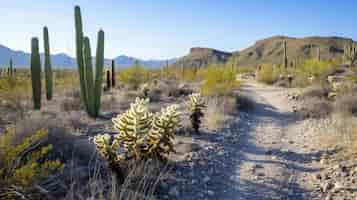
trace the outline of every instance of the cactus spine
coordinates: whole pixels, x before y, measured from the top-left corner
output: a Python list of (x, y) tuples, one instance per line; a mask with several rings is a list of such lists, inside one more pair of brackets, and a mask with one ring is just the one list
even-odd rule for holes
[(284, 40), (283, 43), (283, 50), (284, 52), (283, 57), (284, 55), (283, 60), (283, 64), (285, 69), (287, 69), (288, 65), (287, 52), (286, 44), (286, 40)]
[(112, 60), (111, 67), (111, 83), (113, 88), (114, 88), (116, 83), (116, 79), (115, 74), (116, 76), (115, 71), (115, 60)]
[(43, 28), (44, 46), (45, 51), (44, 54), (44, 60), (45, 74), (46, 92), (46, 96), (47, 100), (51, 100), (53, 95), (53, 79), (51, 62), (50, 53), (49, 36), (47, 27), (45, 27)]
[(41, 107), (41, 64), (39, 50), (39, 43), (38, 38), (32, 38), (31, 43), (31, 73), (32, 85), (33, 99), (34, 109), (40, 109)]
[(92, 58), (90, 46), (90, 42), (88, 37), (84, 37), (80, 7), (76, 5), (75, 10), (75, 19), (76, 41), (76, 48), (77, 62), (80, 79), (80, 86), (82, 99), (86, 109), (88, 115), (95, 118), (99, 115), (100, 101), (102, 86), (103, 77), (102, 76), (104, 61), (104, 33), (101, 29), (98, 33), (97, 50), (96, 54), (95, 71), (95, 76), (93, 80)]

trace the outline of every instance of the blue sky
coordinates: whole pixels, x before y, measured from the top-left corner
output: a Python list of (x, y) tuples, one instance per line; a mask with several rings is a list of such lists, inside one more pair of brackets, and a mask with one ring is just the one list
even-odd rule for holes
[(49, 27), (52, 53), (64, 52), (70, 55), (74, 55), (74, 28), (73, 9), (74, 5), (80, 5), (82, 10), (85, 32), (91, 39), (92, 45), (96, 44), (96, 33), (101, 28), (106, 32), (105, 57), (111, 58), (123, 54), (145, 59), (154, 58), (163, 59), (182, 56), (188, 52), (190, 47), (197, 46), (210, 47), (228, 51), (238, 50), (249, 46), (257, 40), (274, 35), (285, 35), (297, 37), (302, 37), (314, 35), (331, 36), (345, 36), (357, 40), (357, 23), (356, 0), (10, 0), (2, 0), (0, 8), (0, 23), (2, 27), (0, 34), (0, 43), (16, 50), (30, 51), (30, 37), (39, 36), (42, 42), (42, 27), (45, 25)]

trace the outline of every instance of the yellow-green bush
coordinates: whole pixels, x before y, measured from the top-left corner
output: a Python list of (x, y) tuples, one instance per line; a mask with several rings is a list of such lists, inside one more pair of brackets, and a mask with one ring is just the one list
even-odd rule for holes
[(150, 79), (150, 72), (147, 70), (142, 66), (138, 64), (135, 64), (135, 65), (126, 69), (121, 70), (119, 73), (119, 78), (122, 83), (127, 84), (131, 87), (135, 89), (138, 89), (140, 85), (146, 82)]
[(337, 61), (321, 61), (314, 59), (310, 60), (306, 60), (300, 65), (296, 67), (297, 68), (293, 70), (292, 69), (290, 73), (294, 75), (294, 82), (295, 86), (304, 87), (312, 83), (309, 81), (309, 77), (311, 76), (315, 77), (315, 81), (324, 81), (326, 80), (328, 75), (339, 67), (338, 63), (335, 62)]
[[(47, 154), (51, 151), (52, 145), (47, 144), (47, 140), (48, 132), (45, 130), (40, 130), (28, 137), (26, 137), (19, 141), (15, 141), (16, 135), (15, 129), (7, 129), (0, 137), (0, 184), (1, 196), (5, 197), (5, 199), (17, 199), (19, 194), (24, 192), (26, 193), (33, 189), (33, 187), (37, 182), (46, 177), (63, 168), (63, 164), (58, 160), (49, 160), (46, 158)], [(17, 191), (19, 188), (21, 192)]]
[(270, 65), (266, 64), (261, 66), (260, 70), (258, 70), (257, 75), (257, 80), (264, 83), (269, 84), (273, 84), (278, 80), (281, 73), (280, 67), (276, 65)]
[(236, 79), (236, 75), (234, 71), (230, 68), (222, 66), (214, 65), (213, 65), (203, 69), (198, 70), (198, 75), (202, 78), (204, 82), (201, 87), (201, 92), (203, 95), (210, 96), (217, 96), (226, 95), (230, 93), (234, 89), (238, 87), (239, 87), (240, 83)]

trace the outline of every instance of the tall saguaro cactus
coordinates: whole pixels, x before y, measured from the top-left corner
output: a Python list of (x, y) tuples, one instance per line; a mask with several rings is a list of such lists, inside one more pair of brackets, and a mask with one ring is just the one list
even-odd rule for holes
[(88, 115), (95, 118), (99, 115), (100, 105), (100, 101), (102, 86), (103, 77), (102, 76), (104, 61), (104, 33), (101, 29), (98, 33), (97, 50), (96, 54), (95, 69), (95, 77), (93, 77), (92, 60), (89, 38), (83, 35), (83, 28), (80, 7), (76, 5), (75, 10), (75, 20), (76, 42), (76, 46), (77, 62), (80, 79), (81, 96), (86, 109)]
[(343, 54), (344, 61), (346, 64), (351, 65), (355, 64), (357, 60), (357, 45), (352, 41), (348, 43), (347, 43), (344, 48), (344, 56)]
[(39, 50), (39, 43), (38, 38), (33, 37), (31, 41), (31, 71), (32, 87), (33, 99), (34, 109), (38, 109), (38, 111), (41, 107), (41, 64)]
[(44, 54), (44, 60), (45, 74), (46, 92), (46, 96), (47, 100), (51, 100), (53, 95), (53, 79), (51, 62), (50, 53), (49, 36), (47, 27), (45, 27), (43, 28), (44, 46), (45, 51)]
[(9, 61), (8, 75), (8, 76), (12, 76), (13, 74), (13, 61), (11, 57)]
[(116, 77), (115, 70), (115, 60), (112, 60), (111, 67), (111, 77), (112, 75), (111, 79), (111, 83), (113, 88), (114, 88), (116, 83), (116, 79), (115, 75)]
[(283, 60), (284, 67), (286, 70), (288, 66), (287, 51), (286, 44), (286, 40), (284, 40), (283, 43), (283, 50), (284, 52), (283, 57), (284, 55)]

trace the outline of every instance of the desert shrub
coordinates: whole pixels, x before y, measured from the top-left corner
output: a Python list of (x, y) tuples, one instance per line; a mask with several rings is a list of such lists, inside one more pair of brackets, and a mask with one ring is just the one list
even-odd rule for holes
[(133, 160), (139, 160), (144, 158), (157, 157), (161, 159), (165, 158), (169, 153), (173, 151), (173, 142), (175, 130), (180, 124), (178, 108), (177, 105), (173, 105), (161, 110), (161, 112), (153, 114), (147, 108), (148, 99), (146, 100), (137, 98), (135, 102), (130, 105), (130, 109), (124, 113), (112, 119), (115, 128), (119, 133), (113, 137), (107, 134), (101, 135), (97, 135), (94, 139), (97, 149), (108, 162), (109, 167), (115, 171), (119, 168), (122, 161)]
[(297, 67), (293, 70), (291, 70), (291, 72), (294, 76), (294, 85), (300, 87), (304, 87), (310, 84), (309, 78), (310, 76), (314, 76), (315, 78), (315, 82), (322, 82), (326, 81), (328, 75), (338, 68), (338, 64), (337, 66), (335, 62), (324, 61), (320, 61), (314, 59), (310, 60), (305, 60), (301, 65)]
[(234, 71), (233, 71), (229, 68), (221, 66), (210, 66), (206, 68), (208, 69), (203, 69), (199, 71), (199, 76), (201, 76), (204, 82), (201, 87), (201, 92), (203, 95), (212, 96), (219, 96), (226, 95), (230, 93), (240, 85), (239, 81), (236, 80), (236, 75)]
[(205, 126), (209, 129), (207, 130), (215, 131), (219, 130), (225, 123), (228, 117), (228, 113), (227, 115), (224, 105), (225, 106), (222, 102), (222, 99), (217, 97), (218, 98), (211, 98), (207, 103), (207, 108), (205, 111), (204, 118)]
[(48, 145), (48, 132), (45, 130), (40, 130), (28, 137), (26, 137), (21, 140), (14, 140), (16, 137), (16, 133), (15, 129), (7, 129), (0, 137), (0, 197), (4, 197), (6, 199), (18, 199), (24, 197), (31, 199), (32, 198), (40, 198), (35, 196), (35, 185), (42, 179), (50, 175), (63, 168), (63, 164), (58, 160), (50, 160), (46, 158), (47, 154), (52, 150), (52, 145)]
[(255, 72), (255, 68), (251, 66), (239, 66), (235, 69), (237, 74), (240, 74), (251, 73)]
[(189, 96), (189, 100), (188, 104), (190, 109), (190, 119), (192, 126), (193, 130), (194, 128), (195, 133), (199, 133), (199, 129), (201, 124), (201, 119), (204, 115), (203, 109), (206, 107), (204, 100), (202, 97), (200, 93), (194, 93)]
[(135, 65), (126, 69), (120, 71), (119, 76), (120, 81), (134, 89), (138, 89), (140, 85), (148, 81), (150, 76), (149, 71), (147, 70), (142, 66), (138, 64), (135, 64)]
[(24, 115), (26, 110), (30, 107), (28, 99), (30, 99), (31, 95), (31, 83), (29, 77), (17, 75), (12, 77), (0, 77), (0, 114), (5, 118), (9, 118), (10, 121), (21, 119)]
[(67, 112), (70, 111), (77, 111), (83, 109), (82, 103), (81, 102), (80, 91), (76, 90), (69, 92), (64, 96), (66, 96), (62, 102), (61, 105), (62, 110)]
[(345, 94), (341, 96), (338, 97), (334, 103), (334, 111), (337, 113), (348, 116), (357, 115), (357, 96), (353, 94), (349, 93), (350, 94)]
[(315, 84), (304, 89), (302, 95), (303, 98), (328, 98), (329, 88), (325, 86), (327, 85)]
[(246, 112), (250, 112), (255, 109), (255, 103), (254, 99), (246, 94), (240, 93), (239, 93), (235, 95), (236, 105), (238, 110), (241, 111)]
[(324, 118), (328, 116), (332, 111), (333, 108), (332, 107), (331, 102), (330, 102), (325, 99), (314, 97), (310, 98), (304, 99), (303, 106), (302, 104), (302, 109), (298, 112), (302, 118)]
[(260, 70), (257, 73), (257, 80), (264, 83), (269, 84), (273, 84), (278, 80), (281, 73), (281, 71), (279, 67), (278, 66), (270, 65), (262, 65)]

